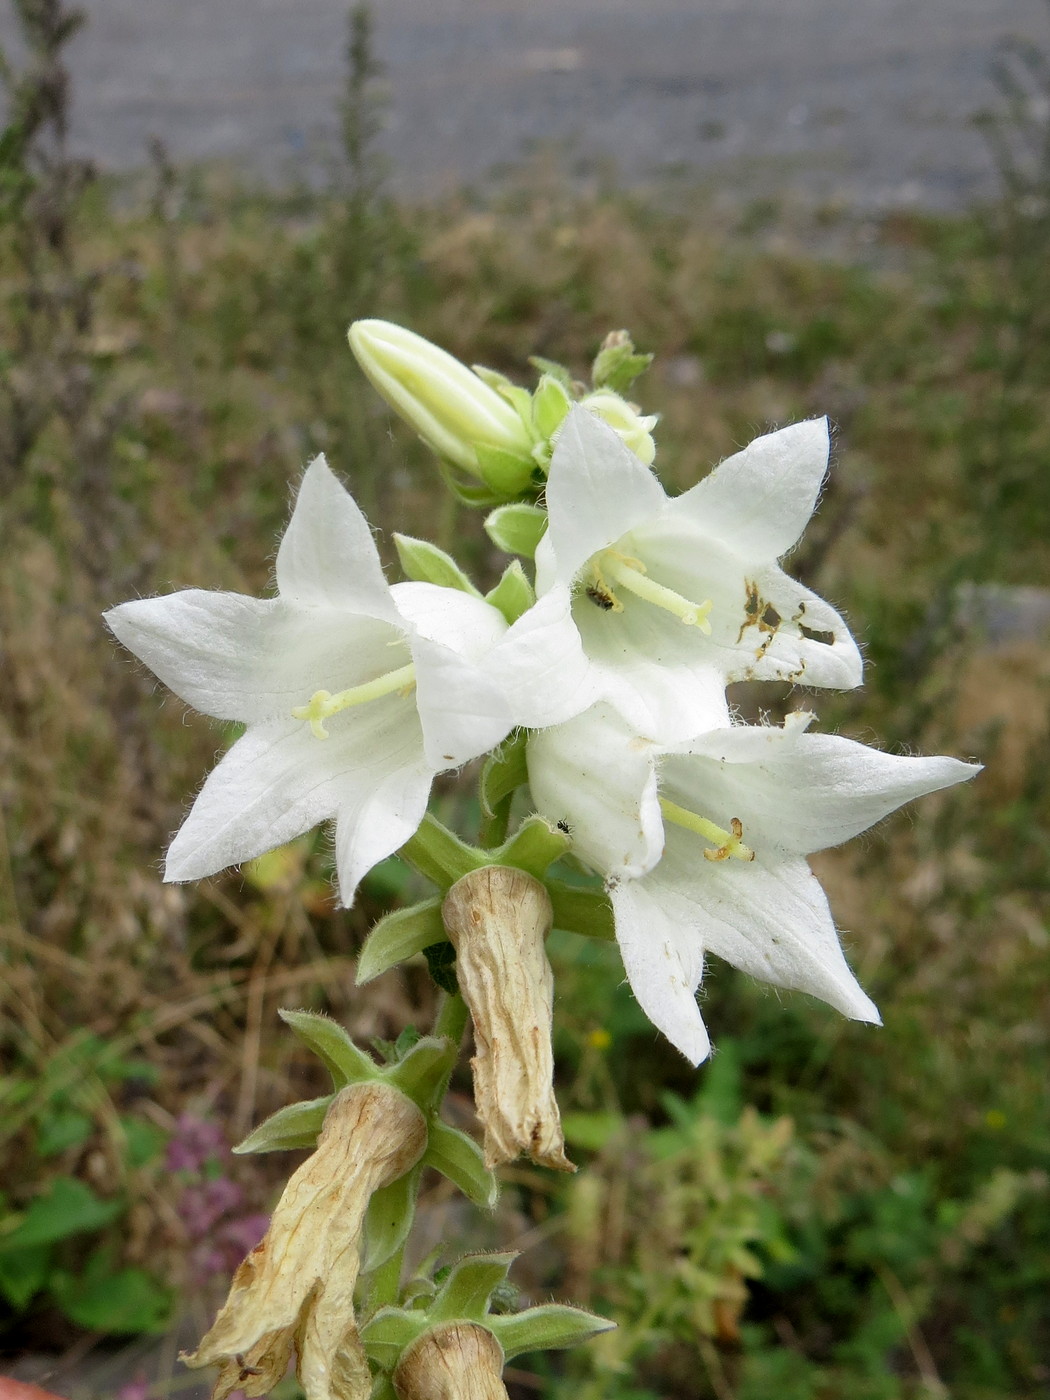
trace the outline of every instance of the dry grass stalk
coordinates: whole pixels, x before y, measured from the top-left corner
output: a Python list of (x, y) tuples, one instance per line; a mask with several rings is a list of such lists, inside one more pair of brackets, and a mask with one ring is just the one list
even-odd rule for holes
[(492, 865), (467, 875), (453, 885), (443, 904), (443, 919), (457, 953), (457, 978), (473, 1019), (476, 1050), (472, 1063), (478, 1116), (484, 1126), (485, 1165), (494, 1167), (525, 1153), (539, 1164), (565, 1171), (576, 1170), (565, 1154), (560, 1118), (553, 1088), (553, 1057), (551, 1045), (553, 977), (543, 944), (553, 922), (550, 901), (544, 886), (523, 871)]

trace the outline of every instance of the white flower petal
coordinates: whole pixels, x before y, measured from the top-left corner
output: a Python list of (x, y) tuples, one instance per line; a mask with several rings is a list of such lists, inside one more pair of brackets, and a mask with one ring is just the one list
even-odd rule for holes
[(693, 929), (665, 910), (659, 898), (648, 887), (646, 881), (624, 881), (610, 889), (618, 942), (631, 990), (649, 1019), (692, 1064), (698, 1065), (710, 1054), (711, 1044), (695, 996), (703, 971), (703, 948)]
[(623, 442), (618, 434), (598, 417), (577, 405), (569, 412), (559, 432), (552, 459), (546, 493), (549, 518), (548, 531), (537, 553), (537, 586), (541, 594), (556, 583), (569, 584), (589, 558), (662, 509), (667, 497), (655, 476)]
[(599, 685), (572, 616), (572, 597), (567, 586), (553, 587), (511, 627), (493, 653), (491, 664), (507, 695), (516, 725), (537, 729), (561, 723), (581, 713), (599, 698)]
[(906, 757), (893, 755), (838, 736), (806, 733), (796, 728), (738, 726), (703, 734), (683, 747), (691, 757), (667, 756), (661, 770), (661, 790), (668, 799), (727, 828), (732, 817), (742, 820), (745, 842), (760, 854), (780, 850), (802, 855), (835, 846), (862, 832), (911, 799), (972, 778), (980, 768), (949, 757)]
[(880, 1023), (878, 1011), (857, 982), (842, 953), (823, 889), (802, 858), (781, 858), (768, 865), (760, 859), (748, 862), (731, 859), (719, 863), (704, 860), (697, 849), (697, 839), (682, 830), (668, 828), (664, 859), (645, 883), (672, 918), (688, 918), (697, 932), (704, 951), (717, 954), (737, 968), (774, 985), (801, 990), (821, 998), (852, 1019)]
[(430, 765), (407, 762), (383, 778), (373, 778), (344, 791), (337, 816), (335, 838), (338, 880), (341, 904), (350, 908), (361, 879), (377, 864), (398, 850), (417, 830), (426, 812), (432, 781)]
[(301, 482), (293, 514), (278, 551), (275, 575), (281, 597), (303, 607), (329, 607), (395, 622), (397, 618), (371, 531), (356, 502), (328, 468), (323, 454), (312, 461)]
[(705, 534), (726, 544), (748, 564), (776, 560), (795, 544), (814, 511), (828, 463), (829, 441), (827, 418), (804, 421), (755, 439), (744, 449), (722, 462), (709, 476), (669, 504), (668, 513), (688, 521)]
[(275, 720), (251, 726), (214, 768), (169, 850), (164, 878), (179, 881), (198, 879), (254, 857), (284, 843), (338, 812), (366, 804), (371, 794), (400, 772), (432, 775), (424, 760), (418, 717), (412, 700), (392, 696), (340, 713), (328, 721), (330, 739), (315, 739), (307, 725), (293, 720)]
[(226, 720), (249, 722), (289, 716), (293, 708), (305, 704), (317, 689), (335, 693), (404, 664), (408, 658), (404, 643), (391, 647), (402, 635), (388, 624), (365, 617), (350, 617), (327, 608), (305, 609), (290, 606), (282, 599), (257, 599), (238, 594), (193, 589), (162, 597), (128, 602), (110, 610), (104, 617), (117, 638), (147, 665), (173, 691), (200, 712)]
[(539, 812), (553, 822), (566, 822), (573, 836), (573, 853), (607, 876), (630, 878), (648, 871), (660, 858), (663, 847), (663, 826), (658, 802), (652, 748), (646, 742), (631, 735), (618, 715), (606, 705), (599, 705), (567, 723), (529, 735), (527, 758), (530, 790)]

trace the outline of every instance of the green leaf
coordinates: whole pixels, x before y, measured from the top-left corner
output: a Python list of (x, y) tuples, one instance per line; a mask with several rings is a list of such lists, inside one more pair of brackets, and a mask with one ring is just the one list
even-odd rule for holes
[(491, 1295), (496, 1286), (505, 1280), (510, 1266), (518, 1256), (517, 1250), (505, 1253), (469, 1255), (461, 1259), (452, 1267), (427, 1313), (431, 1324), (462, 1319), (479, 1321), (484, 1317), (487, 1325), (486, 1309)]
[(488, 756), (483, 767), (479, 791), (484, 816), (491, 818), (497, 805), (527, 781), (526, 750), (527, 735), (525, 730), (517, 729), (496, 749)]
[(653, 359), (653, 354), (640, 354), (636, 352), (632, 340), (626, 331), (621, 331), (609, 337), (594, 360), (592, 370), (592, 382), (595, 388), (607, 388), (621, 394), (626, 393), (636, 378), (648, 368)]
[(313, 1148), (334, 1095), (330, 1094), (322, 1098), (294, 1103), (278, 1110), (250, 1133), (246, 1138), (232, 1149), (235, 1154), (242, 1155), (274, 1151)]
[(496, 586), (485, 595), (486, 600), (503, 614), (509, 624), (512, 624), (530, 608), (536, 601), (534, 590), (519, 560), (514, 560), (508, 565)]
[(571, 406), (573, 400), (567, 386), (557, 378), (549, 374), (542, 375), (533, 397), (532, 413), (535, 430), (542, 439), (550, 439), (560, 428)]
[(113, 1272), (110, 1251), (104, 1249), (94, 1252), (80, 1276), (64, 1272), (53, 1275), (50, 1290), (65, 1315), (80, 1326), (92, 1331), (126, 1334), (162, 1331), (166, 1327), (171, 1309), (171, 1296), (155, 1279), (141, 1269), (129, 1268)]
[(43, 1288), (48, 1278), (52, 1249), (48, 1244), (28, 1247), (10, 1255), (0, 1255), (0, 1294), (17, 1311), (23, 1310), (33, 1296)]
[(331, 1018), (313, 1012), (282, 1009), (277, 1014), (324, 1063), (330, 1072), (335, 1088), (340, 1089), (350, 1083), (372, 1079), (377, 1076), (378, 1068), (373, 1059), (357, 1047), (346, 1030)]
[(485, 1324), (499, 1340), (507, 1360), (524, 1352), (569, 1348), (617, 1326), (614, 1322), (566, 1305), (549, 1304), (506, 1316), (489, 1315), (485, 1319)]
[(486, 1210), (493, 1210), (498, 1198), (499, 1186), (496, 1174), (485, 1167), (483, 1153), (478, 1144), (465, 1133), (435, 1119), (428, 1126), (428, 1146), (422, 1161), (440, 1172), (477, 1206)]
[(547, 512), (541, 508), (527, 503), (518, 502), (499, 506), (488, 515), (483, 525), (492, 542), (505, 552), (532, 558), (535, 554), (536, 548), (547, 527)]
[(129, 1115), (122, 1115), (119, 1120), (126, 1139), (125, 1159), (128, 1165), (134, 1168), (139, 1168), (160, 1157), (167, 1140), (167, 1134), (156, 1125), (142, 1118)]
[(399, 963), (432, 945), (448, 939), (441, 917), (442, 898), (437, 896), (408, 908), (394, 911), (381, 918), (374, 926), (367, 938), (358, 960), (356, 977), (357, 985), (364, 985)]
[(361, 1271), (367, 1274), (385, 1263), (404, 1243), (413, 1224), (415, 1203), (421, 1174), (421, 1166), (417, 1165), (403, 1176), (373, 1193), (366, 1213), (361, 1242)]
[(462, 504), (475, 508), (480, 508), (501, 504), (507, 500), (507, 493), (495, 492), (489, 487), (466, 476), (456, 468), (445, 462), (438, 461), (439, 471), (446, 486)]
[(531, 484), (533, 464), (531, 456), (525, 458), (519, 457), (501, 448), (478, 442), (473, 445), (481, 479), (494, 492), (498, 492), (503, 499), (515, 496)]
[(481, 597), (480, 593), (454, 559), (439, 547), (427, 541), (395, 532), (393, 537), (403, 571), (410, 580), (425, 582), (466, 592), (475, 597)]
[(108, 1224), (125, 1210), (125, 1204), (119, 1200), (102, 1201), (83, 1183), (71, 1177), (59, 1177), (52, 1182), (48, 1192), (32, 1201), (15, 1229), (0, 1239), (0, 1255), (8, 1255), (32, 1246), (48, 1244), (81, 1233), (97, 1230)]
[(37, 1152), (42, 1157), (54, 1156), (70, 1148), (84, 1143), (92, 1132), (93, 1123), (88, 1115), (73, 1110), (65, 1111), (57, 1110), (50, 1112), (39, 1120), (37, 1126)]
[(471, 368), (487, 385), (495, 390), (506, 401), (514, 407), (524, 425), (531, 430), (532, 422), (532, 396), (528, 390), (515, 384), (506, 376), (498, 372), (479, 365), (475, 365)]
[(576, 886), (553, 879), (545, 881), (553, 908), (553, 927), (585, 936), (610, 941), (615, 939), (614, 917), (610, 901), (602, 890)]
[(624, 1119), (620, 1113), (599, 1111), (589, 1112), (565, 1112), (561, 1116), (562, 1128), (566, 1139), (572, 1146), (591, 1151), (599, 1151), (624, 1128)]
[(403, 1350), (420, 1336), (430, 1326), (426, 1314), (419, 1312), (409, 1312), (399, 1308), (387, 1307), (376, 1312), (361, 1329), (360, 1337), (367, 1355), (384, 1371), (394, 1370)]

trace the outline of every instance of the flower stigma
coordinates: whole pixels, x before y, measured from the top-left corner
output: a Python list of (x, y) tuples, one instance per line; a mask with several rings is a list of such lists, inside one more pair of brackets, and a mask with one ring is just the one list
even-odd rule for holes
[(588, 597), (605, 611), (623, 612), (623, 604), (606, 581), (606, 575), (626, 590), (645, 601), (671, 613), (687, 625), (697, 626), (705, 635), (710, 635), (712, 630), (708, 617), (713, 607), (712, 600), (695, 603), (648, 577), (646, 565), (640, 560), (613, 549), (604, 549), (591, 562), (592, 584), (585, 590)]
[(334, 695), (323, 689), (315, 692), (306, 705), (294, 708), (291, 712), (292, 718), (308, 723), (315, 738), (327, 739), (329, 734), (323, 722), (345, 709), (370, 702), (395, 692), (406, 694), (415, 686), (415, 667), (412, 662), (405, 666), (380, 676), (371, 681), (344, 690)]
[(664, 817), (672, 823), (701, 836), (706, 840), (715, 843), (714, 848), (704, 848), (703, 855), (708, 861), (719, 862), (731, 858), (752, 862), (755, 858), (755, 852), (742, 841), (743, 827), (739, 818), (731, 818), (729, 832), (707, 819), (660, 797), (659, 801)]

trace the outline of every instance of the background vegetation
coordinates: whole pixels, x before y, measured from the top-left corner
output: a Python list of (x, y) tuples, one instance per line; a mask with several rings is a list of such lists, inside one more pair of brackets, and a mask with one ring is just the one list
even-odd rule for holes
[[(201, 1392), (173, 1363), (175, 1332), (201, 1326), (292, 1162), (230, 1158), (227, 1146), (269, 1111), (311, 1092), (314, 1070), (278, 1026), (278, 1005), (326, 1008), (364, 1039), (428, 1023), (433, 993), (423, 966), (355, 991), (353, 957), (371, 922), (407, 892), (411, 877), (394, 859), (373, 872), (353, 913), (335, 910), (323, 833), (201, 886), (164, 887), (158, 857), (225, 736), (162, 692), (109, 641), (98, 613), (126, 597), (190, 585), (263, 591), (297, 472), (322, 449), (376, 522), (439, 538), (483, 576), (494, 567), (476, 521), (441, 497), (430, 460), (364, 385), (343, 339), (351, 318), (375, 314), (407, 324), (461, 356), (524, 378), (530, 353), (585, 367), (606, 330), (623, 324), (658, 359), (637, 392), (659, 414), (660, 468), (679, 487), (766, 427), (827, 411), (836, 426), (834, 468), (821, 510), (791, 568), (848, 612), (869, 659), (865, 690), (849, 697), (805, 696), (830, 728), (899, 748), (979, 757), (986, 774), (816, 861), (859, 974), (886, 1016), (879, 1032), (713, 965), (702, 995), (719, 1054), (696, 1074), (658, 1039), (625, 990), (615, 952), (555, 934), (557, 1066), (570, 1146), (589, 1169), (566, 1183), (526, 1166), (509, 1170), (496, 1219), (479, 1223), (435, 1183), (420, 1214), (434, 1241), (526, 1247), (517, 1280), (529, 1297), (561, 1296), (616, 1314), (622, 1327), (568, 1360), (524, 1359), (510, 1375), (516, 1396), (761, 1400), (1032, 1397), (1050, 1395), (1050, 1113), (1048, 1109), (1048, 553), (1050, 530), (1050, 181), (1045, 70), (1037, 53), (1003, 51), (1000, 108), (989, 121), (1004, 189), (996, 206), (950, 219), (757, 206), (717, 215), (700, 195), (674, 208), (611, 189), (585, 193), (541, 162), (492, 190), (416, 209), (383, 197), (367, 8), (353, 11), (343, 166), (325, 191), (259, 192), (206, 172), (176, 170), (155, 142), (149, 174), (130, 187), (102, 181), (66, 154), (63, 46), (74, 22), (58, 0), (16, 0), (30, 48), (23, 68), (3, 67), (10, 100), (0, 147), (0, 998), (0, 1349), (62, 1354), (52, 1385), (76, 1397)], [(469, 824), (468, 784), (451, 779), (440, 800)], [(453, 1100), (469, 1125), (469, 1079)]]

